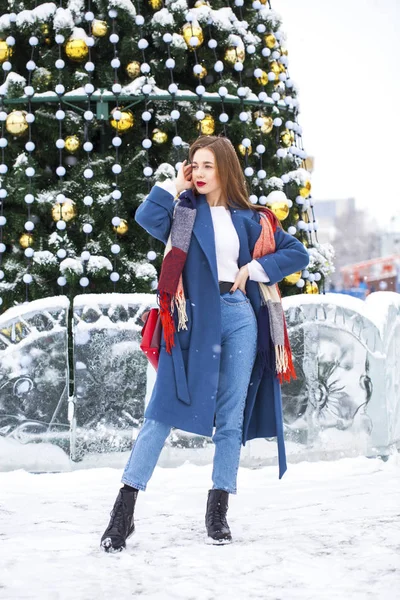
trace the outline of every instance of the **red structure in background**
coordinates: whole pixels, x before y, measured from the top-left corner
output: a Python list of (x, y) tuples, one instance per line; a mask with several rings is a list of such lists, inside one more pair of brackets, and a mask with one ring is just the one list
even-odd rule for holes
[(352, 264), (341, 268), (343, 284), (343, 288), (350, 289), (366, 287), (369, 292), (378, 291), (389, 291), (400, 292), (400, 254), (387, 256)]

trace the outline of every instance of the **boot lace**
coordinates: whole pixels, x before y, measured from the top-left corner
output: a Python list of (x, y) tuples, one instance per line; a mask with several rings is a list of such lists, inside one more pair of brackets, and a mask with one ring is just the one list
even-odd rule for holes
[(114, 528), (118, 530), (125, 529), (126, 525), (126, 515), (127, 509), (126, 505), (123, 500), (123, 498), (117, 499), (117, 501), (113, 509), (110, 514), (111, 518), (111, 528)]
[(211, 525), (221, 527), (227, 527), (227, 523), (225, 510), (220, 501), (218, 501), (211, 510), (209, 514), (209, 520)]

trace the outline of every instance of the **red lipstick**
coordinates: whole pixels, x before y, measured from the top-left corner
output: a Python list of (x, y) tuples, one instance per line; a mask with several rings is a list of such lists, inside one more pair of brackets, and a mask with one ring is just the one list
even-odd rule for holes
[(195, 185), (200, 186), (204, 186), (205, 184), (205, 182), (197, 182), (197, 184)]

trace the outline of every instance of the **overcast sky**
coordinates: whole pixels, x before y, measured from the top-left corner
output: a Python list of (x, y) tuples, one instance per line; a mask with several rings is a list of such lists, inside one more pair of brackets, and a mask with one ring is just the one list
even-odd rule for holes
[(300, 113), (299, 121), (303, 128), (303, 138), (306, 151), (315, 158), (315, 169), (313, 175), (313, 196), (316, 200), (355, 197), (358, 207), (365, 208), (383, 225), (395, 214), (400, 215), (400, 0), (271, 0), (272, 7), (282, 16), (289, 54), (289, 72), (299, 88)]

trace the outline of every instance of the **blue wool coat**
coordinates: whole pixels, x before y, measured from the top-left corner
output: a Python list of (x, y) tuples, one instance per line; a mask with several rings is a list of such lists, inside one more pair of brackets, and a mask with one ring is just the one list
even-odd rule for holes
[[(183, 430), (205, 436), (211, 436), (214, 424), (215, 406), (219, 380), (220, 354), (214, 351), (221, 343), (221, 314), (213, 223), (210, 208), (204, 195), (198, 195), (197, 200), (197, 213), (183, 274), (188, 320), (188, 329), (177, 332), (171, 355), (166, 352), (165, 343), (162, 339), (157, 377), (145, 416)], [(245, 406), (242, 443), (255, 438), (277, 437), (279, 461), (279, 478), (286, 471), (286, 464), (280, 384), (272, 367), (260, 374), (259, 363), (256, 358), (250, 382)], [(299, 241), (278, 228), (275, 234), (276, 252), (257, 259), (270, 279), (269, 284), (275, 284), (288, 275), (305, 268), (309, 261), (308, 253)], [(155, 185), (146, 199), (136, 211), (135, 219), (148, 233), (166, 244), (170, 231), (175, 203), (172, 194)], [(260, 215), (253, 209), (231, 208), (232, 221), (238, 235), (240, 243), (238, 266), (242, 267), (251, 261), (253, 249), (261, 231)], [(248, 280), (246, 287), (247, 295), (257, 317), (260, 307), (260, 296), (257, 282)]]

